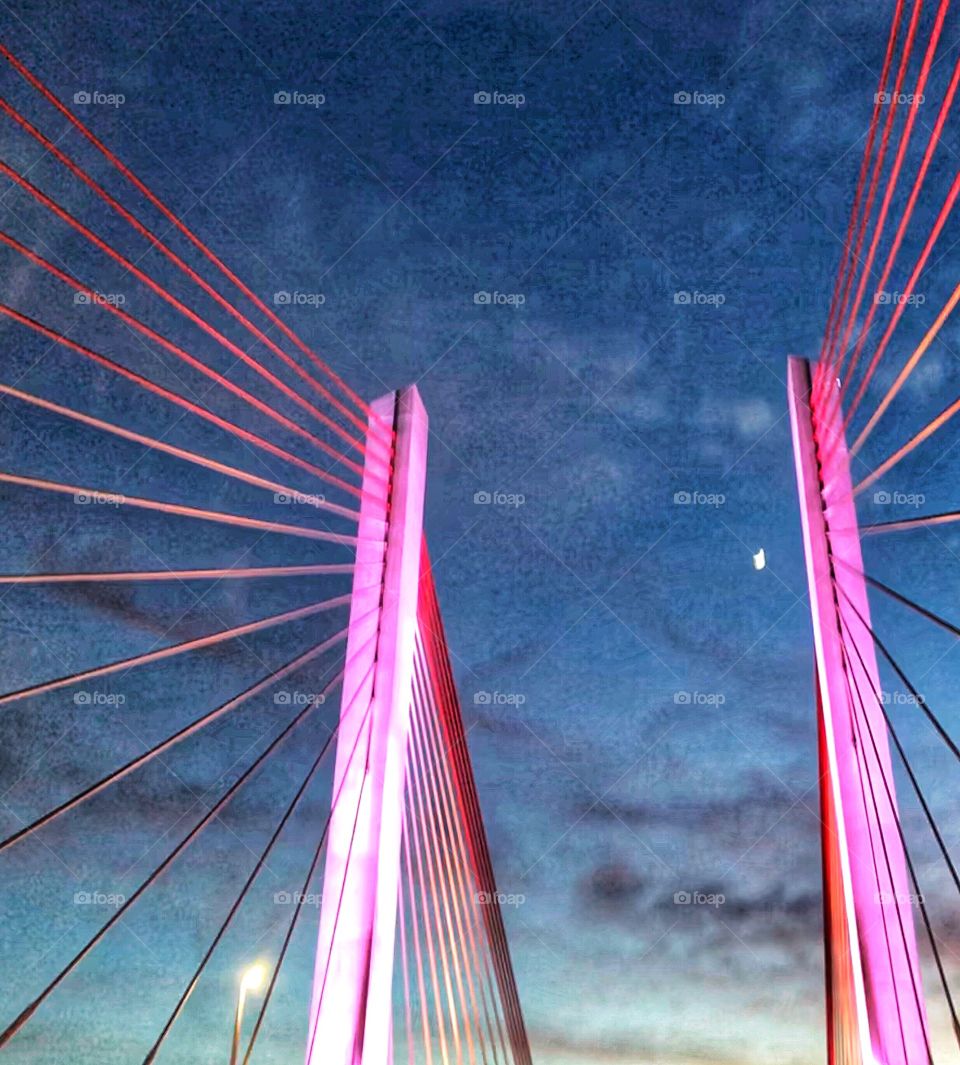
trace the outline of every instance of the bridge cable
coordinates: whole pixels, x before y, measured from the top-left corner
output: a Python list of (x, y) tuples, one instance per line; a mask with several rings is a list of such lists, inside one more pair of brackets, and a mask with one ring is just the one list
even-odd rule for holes
[[(330, 417), (265, 367), (254, 357), (227, 337), (175, 296), (163, 285), (114, 248), (12, 167), (0, 160), (0, 174), (4, 175), (120, 266), (125, 274), (130, 274), (214, 340), (235, 357), (239, 359), (288, 399), (315, 418), (328, 429), (342, 429)], [(330, 454), (358, 474), (363, 475), (363, 467), (331, 447)], [(349, 434), (345, 434), (347, 443), (363, 455), (364, 445)], [(289, 356), (284, 356), (295, 369), (302, 370)], [(98, 301), (102, 307), (105, 301)]]
[[(370, 407), (285, 324), (252, 290), (241, 281), (173, 211), (169, 208), (76, 116), (7, 48), (0, 42), (0, 53), (20, 75), (66, 118), (123, 176), (236, 287), (316, 365), (364, 414), (371, 415)], [(354, 414), (353, 419), (358, 428), (364, 428)], [(381, 426), (386, 427), (382, 421), (374, 416)]]
[(0, 242), (86, 298), (89, 303), (122, 322), (244, 402), (282, 427), (305, 440), (314, 447), (360, 476), (364, 468), (345, 456), (326, 441), (280, 412), (274, 407), (213, 369), (201, 360), (113, 302), (103, 299), (100, 294), (25, 245), (8, 233), (0, 231)]
[(845, 286), (848, 267), (852, 270), (851, 255), (854, 233), (861, 210), (863, 193), (865, 189), (883, 102), (886, 95), (887, 81), (892, 64), (905, 0), (897, 0), (895, 7), (878, 85), (874, 98), (874, 105), (857, 182), (853, 204), (844, 241), (844, 251), (833, 287), (829, 310), (817, 368), (819, 377), (825, 374), (829, 361), (827, 357), (833, 346), (833, 337), (839, 317), (839, 301)]
[(71, 810), (97, 795), (185, 739), (196, 733), (299, 669), (348, 637), (350, 626), (288, 662), (201, 717), (194, 720), (141, 754), (132, 759), (1, 841), (0, 852), (19, 842)]
[[(176, 858), (220, 812), (249, 778), (311, 712), (317, 704), (311, 701), (293, 718), (270, 744), (224, 793), (122, 904), (106, 922), (11, 1023), (0, 1034), (0, 1050), (7, 1046), (57, 987), (77, 967), (147, 889), (151, 886)], [(327, 696), (342, 680), (342, 670), (326, 687), (323, 694)]]
[(152, 451), (157, 451), (224, 475), (229, 478), (272, 492), (276, 496), (287, 497), (320, 510), (324, 510), (357, 523), (361, 517), (359, 512), (327, 501), (320, 495), (303, 493), (288, 485), (262, 477), (205, 456), (199, 453), (123, 427), (115, 423), (90, 415), (11, 386), (0, 384), (0, 396), (8, 396), (76, 422), (142, 445)]
[[(496, 999), (492, 992), (493, 982), (487, 952), (477, 947), (483, 938), (480, 932), (477, 903), (482, 901), (475, 890), (471, 906), (469, 875), (463, 835), (464, 827), (457, 818), (449, 765), (450, 752), (443, 749), (438, 720), (440, 712), (438, 704), (437, 684), (421, 632), (418, 637), (418, 655), (420, 660), (421, 678), (429, 710), (421, 724), (438, 783), (447, 842), (445, 853), (452, 855), (456, 878), (466, 915), (467, 942), (472, 957), (473, 973), (477, 977), (487, 1033), (495, 1064), (499, 1061), (488, 1004), (488, 995), (496, 1013)], [(497, 1017), (498, 1032), (506, 1054), (502, 1028)], [(481, 1031), (481, 1045), (485, 1042)]]
[(59, 332), (1, 302), (0, 313), (29, 328), (50, 340), (75, 352), (167, 401), (248, 443), (283, 460), (356, 497), (375, 503), (374, 497), (317, 465), (214, 413), (101, 354), (71, 339)]
[(345, 595), (278, 614), (144, 653), (0, 695), (0, 706), (28, 697), (39, 695), (86, 680), (111, 674), (217, 644), (282, 624), (303, 619), (325, 611), (349, 605), (351, 596)]
[[(909, 872), (939, 975), (940, 981), (952, 1020), (955, 1037), (960, 1048), (960, 1022), (925, 901), (899, 818), (894, 817)], [(888, 729), (921, 803), (928, 821), (954, 877), (956, 872), (905, 752), (895, 732), (882, 700), (874, 690), (874, 697), (884, 717)], [(894, 808), (895, 800), (886, 773), (881, 770), (881, 776), (890, 806)], [(869, 718), (864, 714), (874, 751), (879, 765), (879, 753)], [(866, 670), (858, 648), (853, 641), (853, 645), (862, 666)], [(858, 697), (863, 713), (863, 700), (858, 686)], [(858, 724), (857, 728), (858, 742), (863, 745)], [(841, 618), (842, 625), (846, 628), (846, 622)]]
[[(960, 761), (960, 750), (928, 704), (926, 699), (915, 688), (874, 630), (862, 617), (856, 607), (844, 593), (863, 626), (870, 635), (883, 655), (896, 672), (901, 681), (909, 690), (918, 705), (957, 760)], [(955, 634), (958, 630), (948, 622), (906, 599), (906, 597), (897, 595), (898, 599)]]
[[(355, 423), (362, 432), (366, 429), (364, 423), (340, 404), (327, 388), (297, 363), (265, 333), (214, 288), (167, 245), (98, 183), (52, 141), (46, 137), (19, 112), (4, 99), (0, 97), (0, 109), (40, 144), (46, 151), (60, 162), (149, 242), (151, 250), (157, 248), (209, 296), (244, 326), (249, 332), (287, 365), (303, 380)], [(351, 446), (363, 453), (365, 446), (340, 425), (323, 417), (325, 424)], [(384, 443), (377, 438), (376, 443), (382, 447)]]
[[(887, 919), (887, 914), (874, 841), (873, 823), (875, 823), (881, 844), (887, 876), (886, 880), (890, 885), (894, 900), (898, 902), (893, 872), (872, 778), (867, 774), (874, 816), (871, 822), (864, 783), (865, 755), (850, 682), (852, 677), (862, 712), (863, 704), (856, 676), (852, 674), (849, 659), (841, 631), (841, 641), (845, 666), (844, 673), (852, 733), (857, 737), (856, 758), (861, 797), (866, 821), (878, 901), (880, 907), (887, 957), (896, 1006), (898, 1024), (903, 1052), (904, 1065), (910, 1065), (903, 1020), (903, 1011), (900, 1000), (898, 975), (894, 964)], [(921, 1000), (909, 954), (909, 944), (899, 904), (896, 911), (900, 935), (910, 972), (915, 1007), (921, 1022), (928, 1061), (933, 1062)]]
[[(270, 980), (266, 987), (243, 1060), (243, 1065), (247, 1065), (261, 1031), (267, 1008), (270, 1004), (296, 927), (303, 904), (296, 903), (274, 965)], [(345, 779), (345, 772), (330, 805), (330, 809), (299, 892), (300, 901), (308, 896), (313, 876), (320, 862), (320, 857), (329, 834), (330, 822), (339, 805)], [(364, 724), (370, 720), (373, 704), (370, 698), (360, 721), (351, 751), (347, 758), (346, 767), (352, 766)], [(337, 726), (338, 731), (344, 720), (353, 710), (357, 695), (362, 689), (362, 683), (357, 688), (351, 701), (341, 713)], [(358, 805), (364, 791), (361, 784)], [(374, 670), (372, 661), (367, 676)]]
[[(838, 375), (843, 364), (862, 303), (881, 237), (885, 228), (889, 211), (918, 114), (925, 92), (926, 86), (951, 0), (940, 0), (934, 24), (912, 97), (907, 104), (908, 110), (895, 157), (888, 176), (884, 195), (873, 231), (873, 235), (862, 270), (855, 298), (851, 307), (839, 349)], [(847, 380), (851, 380), (859, 355), (859, 348), (854, 351), (845, 373)], [(899, 104), (898, 96), (890, 102), (891, 111)], [(885, 277), (881, 277), (878, 291), (882, 291)], [(915, 17), (919, 16), (920, 2), (917, 0)], [(878, 306), (875, 299), (872, 307)]]

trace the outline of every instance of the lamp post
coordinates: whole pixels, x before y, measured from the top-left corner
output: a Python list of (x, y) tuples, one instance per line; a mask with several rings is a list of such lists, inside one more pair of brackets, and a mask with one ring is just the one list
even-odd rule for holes
[(263, 964), (255, 964), (246, 969), (242, 975), (238, 993), (230, 1059), (230, 1065), (237, 1065), (241, 1033), (243, 1013), (246, 998), (249, 992), (258, 990), (262, 985), (265, 973)]

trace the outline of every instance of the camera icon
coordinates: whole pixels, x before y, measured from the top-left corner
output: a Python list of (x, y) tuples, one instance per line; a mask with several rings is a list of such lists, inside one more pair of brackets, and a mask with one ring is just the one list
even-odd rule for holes
[(479, 691), (474, 693), (474, 705), (490, 705), (492, 701), (491, 693), (486, 691)]
[(92, 97), (89, 91), (82, 90), (76, 92), (73, 97), (73, 102), (76, 104), (90, 104)]
[(686, 91), (679, 91), (674, 94), (673, 100), (675, 105), (689, 105), (692, 101), (692, 96), (690, 92)]
[(292, 699), (290, 692), (286, 691), (281, 691), (274, 694), (274, 701), (275, 705), (288, 705), (291, 703)]
[(473, 300), (474, 304), (479, 305), (488, 305), (492, 302), (492, 297), (490, 293), (485, 291), (481, 291), (474, 293)]
[(874, 504), (889, 505), (892, 501), (892, 497), (889, 492), (881, 490), (874, 493)]
[(292, 901), (292, 897), (290, 893), (286, 891), (278, 891), (280, 892), (275, 892), (273, 898), (274, 904), (281, 905), (289, 905)]
[(489, 505), (492, 501), (492, 496), (490, 492), (481, 490), (476, 492), (473, 497), (473, 503), (480, 505)]
[(673, 499), (674, 505), (689, 505), (692, 501), (691, 493), (687, 491), (679, 491), (674, 493)]
[(688, 705), (692, 702), (691, 693), (684, 691), (679, 691), (674, 694), (674, 703), (678, 705)]
[(489, 105), (492, 101), (491, 93), (486, 91), (479, 91), (474, 93), (473, 100), (474, 104), (481, 105)]
[(82, 891), (74, 893), (73, 899), (74, 904), (85, 905), (92, 903), (92, 898), (91, 893)]
[(675, 893), (674, 892), (673, 901), (675, 905), (690, 905), (692, 901), (692, 897), (690, 893), (686, 891), (679, 891)]
[(679, 291), (674, 294), (673, 301), (675, 305), (687, 305), (691, 304), (692, 300), (691, 294), (686, 291)]
[(291, 294), (286, 291), (278, 291), (273, 294), (273, 301), (275, 305), (287, 305), (291, 303)]
[(74, 305), (87, 305), (91, 303), (91, 298), (89, 294), (85, 292), (78, 292), (80, 291), (74, 293)]
[(292, 97), (290, 92), (282, 90), (275, 92), (273, 99), (275, 104), (280, 105), (287, 105), (291, 103)]

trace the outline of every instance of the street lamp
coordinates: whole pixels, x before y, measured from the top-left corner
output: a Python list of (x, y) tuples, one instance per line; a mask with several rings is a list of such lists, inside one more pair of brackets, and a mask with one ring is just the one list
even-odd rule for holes
[(238, 994), (230, 1060), (230, 1065), (237, 1065), (245, 1000), (249, 992), (258, 990), (262, 986), (266, 970), (262, 964), (254, 964), (246, 969), (241, 978)]

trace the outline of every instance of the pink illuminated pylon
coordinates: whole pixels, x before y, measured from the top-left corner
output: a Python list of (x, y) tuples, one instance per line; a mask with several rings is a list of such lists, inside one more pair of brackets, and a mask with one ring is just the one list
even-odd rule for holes
[(859, 535), (840, 405), (827, 387), (817, 392), (811, 407), (811, 375), (808, 361), (791, 357), (788, 367), (788, 390), (814, 637), (819, 711), (822, 829), (828, 993), (828, 1043), (830, 1064), (855, 1061), (867, 1065), (925, 1065), (930, 1059), (926, 1018), (909, 887), (884, 718), (878, 700), (882, 697), (872, 635)]
[[(371, 705), (370, 715), (342, 713), (333, 791), (339, 797), (330, 821), (306, 1065), (387, 1065), (391, 1061), (392, 991), (406, 763), (416, 630), (428, 427), (427, 416), (415, 386), (381, 398), (372, 405), (370, 436), (393, 424), (396, 436), (391, 476), (384, 482), (382, 465), (368, 448), (358, 538), (357, 570), (355, 578), (341, 706)], [(361, 728), (357, 759), (349, 757)], [(387, 517), (386, 544), (381, 533)]]

